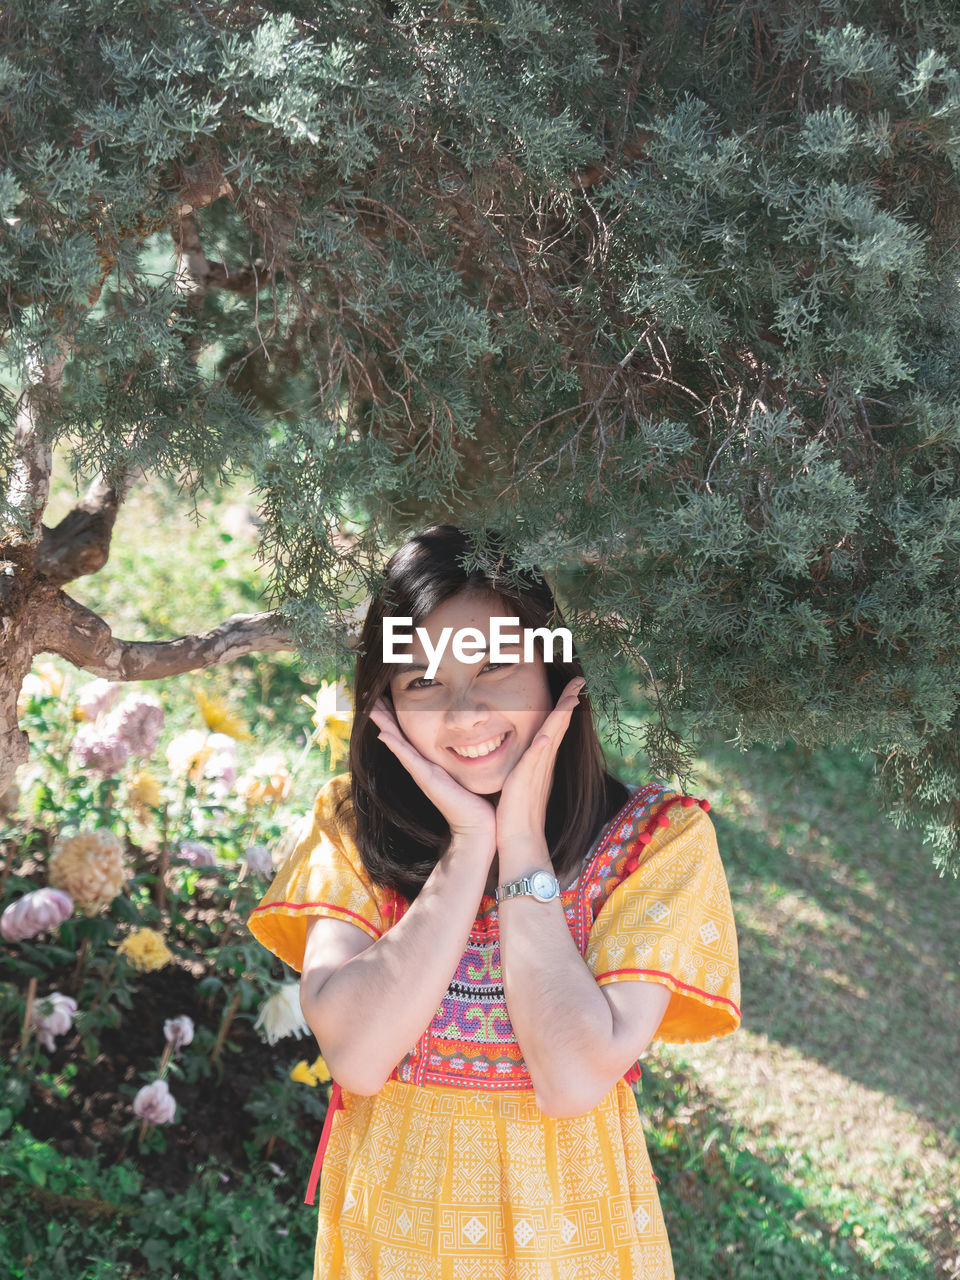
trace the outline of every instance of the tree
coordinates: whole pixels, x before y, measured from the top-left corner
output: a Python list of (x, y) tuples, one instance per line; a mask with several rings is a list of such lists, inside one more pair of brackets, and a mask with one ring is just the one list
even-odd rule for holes
[[(185, 670), (262, 648), (297, 646), (309, 657), (344, 642), (341, 609), (372, 586), (384, 547), (430, 518), (501, 527), (522, 561), (556, 569), (571, 618), (585, 628), (597, 684), (614, 660), (639, 663), (659, 713), (646, 741), (657, 765), (673, 770), (696, 734), (719, 729), (749, 741), (846, 742), (871, 753), (897, 819), (920, 824), (941, 868), (960, 867), (958, 574), (960, 22), (936, 0), (570, 2), (513, 0), (222, 4), (205, 0), (13, 0), (0, 16), (2, 403), (4, 649), (0, 667), (0, 735), (6, 775), (27, 751), (15, 721), (16, 692), (34, 654), (45, 650), (114, 680)], [(204, 637), (126, 645), (64, 591), (106, 561), (116, 509), (141, 473), (173, 475), (192, 493), (243, 468), (256, 477), (264, 521), (260, 554), (273, 562), (268, 613), (225, 622)], [(68, 440), (77, 473), (94, 477), (83, 499), (55, 530), (42, 525), (52, 444)]]

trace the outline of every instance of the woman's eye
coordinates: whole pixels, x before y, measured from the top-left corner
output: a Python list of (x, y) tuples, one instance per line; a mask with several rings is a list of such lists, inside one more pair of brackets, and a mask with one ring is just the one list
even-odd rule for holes
[(432, 687), (436, 681), (426, 679), (425, 677), (419, 677), (410, 682), (405, 688), (405, 691), (424, 689)]
[(517, 664), (513, 664), (505, 662), (488, 662), (481, 668), (481, 672), (486, 671), (496, 671)]

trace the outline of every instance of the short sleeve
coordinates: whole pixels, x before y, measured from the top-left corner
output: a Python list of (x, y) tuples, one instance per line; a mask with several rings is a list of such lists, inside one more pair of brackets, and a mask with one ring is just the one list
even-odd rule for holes
[(366, 875), (352, 836), (352, 823), (341, 816), (343, 801), (349, 807), (350, 775), (340, 775), (325, 786), (317, 796), (312, 813), (305, 818), (293, 846), (266, 893), (246, 921), (255, 938), (297, 972), (302, 969), (308, 916), (324, 916), (348, 921), (379, 939), (385, 926), (376, 891)]
[(661, 982), (673, 994), (655, 1039), (679, 1043), (702, 1041), (734, 1031), (740, 1022), (740, 989), (737, 939), (730, 897), (712, 823), (701, 807), (673, 805), (664, 811), (669, 825), (657, 827), (639, 865), (616, 886), (598, 913), (588, 938), (586, 959), (599, 985), (625, 980)]

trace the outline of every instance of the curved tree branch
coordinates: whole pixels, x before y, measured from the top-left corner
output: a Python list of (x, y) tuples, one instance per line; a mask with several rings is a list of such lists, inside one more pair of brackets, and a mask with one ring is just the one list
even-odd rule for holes
[(39, 608), (34, 627), (34, 651), (56, 653), (80, 669), (114, 681), (132, 681), (162, 678), (225, 663), (252, 652), (277, 652), (293, 648), (288, 628), (278, 612), (233, 615), (207, 632), (179, 637), (166, 641), (125, 641), (114, 637), (108, 623), (60, 590), (53, 590)]

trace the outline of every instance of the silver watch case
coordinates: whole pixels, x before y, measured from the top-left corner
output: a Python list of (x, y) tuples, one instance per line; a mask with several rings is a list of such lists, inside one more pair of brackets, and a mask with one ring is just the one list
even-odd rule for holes
[(545, 870), (539, 870), (531, 874), (497, 888), (497, 903), (519, 896), (530, 896), (541, 902), (548, 902), (560, 896), (559, 882), (555, 876)]

